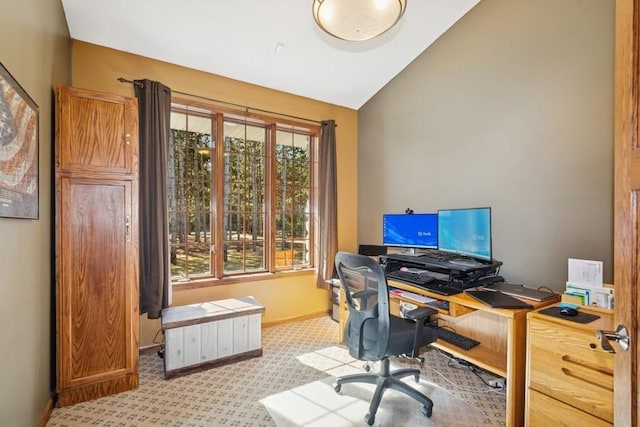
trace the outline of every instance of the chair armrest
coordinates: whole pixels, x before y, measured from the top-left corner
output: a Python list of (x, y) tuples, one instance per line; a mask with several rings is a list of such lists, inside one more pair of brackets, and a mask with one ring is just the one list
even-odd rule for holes
[(406, 313), (404, 318), (415, 321), (414, 338), (414, 347), (411, 356), (418, 358), (422, 361), (425, 360), (419, 356), (420, 349), (421, 347), (434, 341), (437, 337), (435, 332), (431, 331), (432, 335), (431, 339), (424, 341), (424, 320), (433, 314), (437, 314), (437, 310), (427, 307), (419, 307)]
[(425, 319), (432, 315), (437, 314), (437, 310), (427, 307), (419, 307), (406, 313), (405, 314), (405, 318), (413, 320), (420, 320)]

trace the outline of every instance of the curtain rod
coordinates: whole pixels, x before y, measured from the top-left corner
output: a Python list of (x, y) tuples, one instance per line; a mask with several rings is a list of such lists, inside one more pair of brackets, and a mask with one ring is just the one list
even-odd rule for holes
[[(324, 122), (320, 121), (306, 118), (273, 111), (261, 109), (244, 105), (234, 103), (226, 101), (210, 98), (203, 96), (184, 92), (176, 90), (172, 90), (172, 92), (183, 95), (197, 98), (219, 103), (230, 105), (237, 107), (241, 107), (247, 111), (251, 110), (264, 113), (268, 113), (295, 119), (302, 120), (315, 123), (321, 124)], [(117, 80), (123, 83), (129, 83), (139, 87), (144, 87), (143, 83), (126, 79), (120, 76)], [(339, 125), (335, 124), (335, 128)]]

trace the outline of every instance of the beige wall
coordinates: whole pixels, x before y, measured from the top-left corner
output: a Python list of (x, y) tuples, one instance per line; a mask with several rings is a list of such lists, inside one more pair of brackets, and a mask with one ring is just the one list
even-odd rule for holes
[(60, 1), (45, 0), (2, 1), (2, 23), (0, 27), (0, 61), (35, 101), (39, 107), (39, 220), (31, 220), (0, 218), (0, 342), (3, 348), (0, 369), (0, 426), (36, 426), (49, 400), (52, 373), (55, 368), (52, 361), (52, 328), (51, 311), (53, 294), (51, 274), (52, 198), (51, 189), (53, 125), (52, 120), (52, 87), (57, 83), (68, 83), (70, 79), (70, 40)]
[[(338, 166), (338, 218), (339, 248), (347, 250), (356, 250), (357, 187), (357, 111), (320, 102), (194, 70), (82, 42), (73, 41), (72, 82), (73, 86), (129, 96), (133, 96), (132, 85), (119, 83), (116, 78), (123, 77), (130, 80), (146, 78), (162, 82), (174, 90), (229, 102), (316, 120), (335, 119), (338, 125), (336, 133)], [(316, 288), (314, 275), (297, 273), (293, 275), (279, 274), (272, 279), (247, 283), (174, 291), (173, 305), (180, 305), (218, 299), (250, 295), (255, 297), (267, 308), (262, 321), (269, 323), (329, 311), (328, 292)], [(158, 321), (151, 321), (142, 315), (140, 329), (142, 346), (151, 344), (154, 336), (160, 327)]]
[(613, 58), (614, 0), (483, 0), (363, 107), (359, 115), (359, 202), (358, 235), (360, 243), (381, 242), (381, 215), (386, 212), (403, 212), (408, 206), (420, 213), (444, 208), (492, 206), (494, 257), (505, 262), (501, 274), (513, 282), (563, 289), (566, 279), (568, 257), (603, 260), (606, 281), (612, 278), (613, 124)]

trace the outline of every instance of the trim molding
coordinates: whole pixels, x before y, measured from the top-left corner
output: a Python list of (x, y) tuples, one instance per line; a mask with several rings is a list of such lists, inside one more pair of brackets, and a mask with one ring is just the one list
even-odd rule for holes
[(283, 324), (300, 321), (312, 319), (321, 317), (329, 315), (330, 316), (332, 312), (331, 310), (323, 310), (316, 312), (307, 314), (300, 316), (296, 316), (282, 319), (270, 322), (262, 322), (262, 328), (267, 328)]
[(139, 354), (142, 355), (156, 353), (162, 349), (162, 344), (153, 344), (145, 346), (139, 348)]
[(46, 427), (54, 408), (53, 397), (54, 396), (50, 396), (45, 406), (42, 414), (39, 421), (38, 426), (39, 427)]

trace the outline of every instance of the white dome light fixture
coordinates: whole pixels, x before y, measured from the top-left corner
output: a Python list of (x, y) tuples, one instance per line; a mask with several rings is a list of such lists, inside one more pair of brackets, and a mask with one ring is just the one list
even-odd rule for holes
[(313, 0), (313, 16), (318, 26), (333, 37), (349, 41), (365, 41), (376, 37), (387, 31), (395, 25), (403, 15), (406, 9), (406, 0)]

